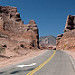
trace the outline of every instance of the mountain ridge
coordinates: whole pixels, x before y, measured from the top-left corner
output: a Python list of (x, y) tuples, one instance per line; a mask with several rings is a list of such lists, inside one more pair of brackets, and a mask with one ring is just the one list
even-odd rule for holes
[(50, 36), (43, 36), (39, 37), (39, 43), (40, 47), (49, 47), (56, 46), (56, 37), (52, 35), (48, 35)]

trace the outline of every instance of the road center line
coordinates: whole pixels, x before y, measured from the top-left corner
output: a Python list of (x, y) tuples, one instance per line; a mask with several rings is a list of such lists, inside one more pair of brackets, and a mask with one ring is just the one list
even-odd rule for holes
[(27, 74), (25, 75), (31, 75), (38, 71), (40, 69), (52, 59), (56, 52), (55, 50), (54, 53), (43, 63), (33, 70), (31, 71)]

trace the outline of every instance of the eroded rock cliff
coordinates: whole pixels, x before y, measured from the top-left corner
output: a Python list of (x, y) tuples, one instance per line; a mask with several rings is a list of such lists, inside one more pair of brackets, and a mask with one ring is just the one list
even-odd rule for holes
[(29, 24), (25, 25), (24, 24), (20, 17), (20, 15), (17, 11), (17, 8), (16, 7), (4, 6), (0, 6), (0, 47), (6, 47), (12, 49), (10, 48), (14, 49), (18, 48), (17, 49), (20, 47), (25, 48), (39, 48), (39, 39), (38, 28), (34, 20), (29, 21)]
[(57, 36), (56, 45), (56, 49), (59, 50), (74, 50), (75, 52), (75, 16), (69, 15), (67, 18), (66, 24), (65, 27), (64, 33)]

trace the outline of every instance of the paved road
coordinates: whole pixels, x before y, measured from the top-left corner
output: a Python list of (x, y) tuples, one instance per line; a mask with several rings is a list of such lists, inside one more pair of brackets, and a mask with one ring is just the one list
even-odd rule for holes
[[(0, 75), (75, 75), (75, 73), (74, 73), (72, 65), (68, 55), (64, 52), (62, 51), (56, 51), (56, 53), (54, 54), (55, 51), (47, 50), (49, 51), (47, 51), (41, 55), (39, 55), (39, 56), (32, 59), (28, 61), (22, 63), (20, 64), (27, 65), (34, 63), (37, 63), (35, 65), (31, 66), (27, 66), (22, 68), (16, 67), (18, 65), (14, 65), (10, 67), (5, 67), (7, 68), (0, 69)], [(32, 73), (33, 74), (27, 74), (30, 73), (32, 70), (34, 70)], [(38, 68), (40, 64), (42, 64), (40, 67), (38, 70), (37, 66)], [(37, 68), (36, 70), (33, 69)], [(54, 55), (52, 55), (53, 53)], [(45, 63), (43, 64), (41, 63)]]

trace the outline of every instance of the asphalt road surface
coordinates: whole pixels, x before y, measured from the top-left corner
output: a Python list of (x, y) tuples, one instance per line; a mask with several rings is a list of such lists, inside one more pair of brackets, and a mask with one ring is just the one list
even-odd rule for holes
[(31, 59), (28, 61), (23, 62), (23, 63), (11, 66), (0, 69), (0, 75), (75, 75), (75, 73), (73, 69), (73, 67), (71, 63), (71, 61), (69, 57), (66, 53), (62, 51), (57, 51), (49, 50), (44, 53), (32, 59)]

